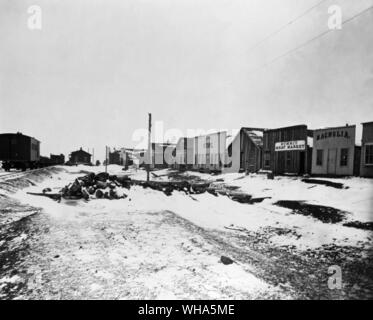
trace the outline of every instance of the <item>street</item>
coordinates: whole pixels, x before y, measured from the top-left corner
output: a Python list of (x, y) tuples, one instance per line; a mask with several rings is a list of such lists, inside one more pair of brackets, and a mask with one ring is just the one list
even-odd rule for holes
[[(372, 298), (373, 291), (371, 246), (343, 246), (332, 244), (300, 251), (292, 246), (273, 245), (271, 238), (286, 233), (286, 229), (269, 227), (253, 230), (233, 227), (219, 228), (204, 227), (176, 213), (175, 207), (165, 210), (153, 200), (161, 192), (133, 187), (125, 200), (68, 200), (58, 203), (50, 199), (26, 196), (24, 191), (16, 193), (14, 197), (2, 195), (0, 208), (3, 217), (11, 207), (13, 214), (20, 217), (2, 225), (0, 231), (0, 299), (300, 299), (337, 299)], [(40, 183), (27, 189), (48, 185), (58, 188), (80, 173), (62, 171), (37, 178)], [(343, 289), (328, 289), (328, 268), (333, 265), (340, 265), (343, 271)], [(232, 264), (226, 265), (221, 262), (221, 255), (234, 260)], [(203, 198), (185, 196), (192, 203)], [(161, 202), (168, 206), (165, 199), (173, 196), (164, 198)], [(146, 206), (146, 199), (150, 199), (150, 204)]]

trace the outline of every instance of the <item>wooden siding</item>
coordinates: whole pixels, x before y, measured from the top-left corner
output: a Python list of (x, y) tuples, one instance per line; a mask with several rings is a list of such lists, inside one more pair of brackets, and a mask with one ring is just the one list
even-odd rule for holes
[[(295, 126), (264, 131), (263, 144), (263, 153), (269, 153), (269, 164), (266, 164), (263, 160), (263, 169), (272, 171), (276, 174), (283, 174), (287, 173), (294, 174), (310, 173), (309, 159), (309, 153), (307, 143), (308, 130), (306, 125)], [(276, 142), (296, 141), (299, 140), (304, 140), (306, 143), (306, 150), (302, 151), (298, 150), (285, 151), (275, 152), (275, 146)]]
[(261, 146), (257, 145), (249, 136), (247, 132), (243, 129), (240, 133), (241, 137), (240, 144), (241, 142), (240, 165), (240, 169), (246, 172), (252, 173), (261, 170), (261, 164), (262, 150)]

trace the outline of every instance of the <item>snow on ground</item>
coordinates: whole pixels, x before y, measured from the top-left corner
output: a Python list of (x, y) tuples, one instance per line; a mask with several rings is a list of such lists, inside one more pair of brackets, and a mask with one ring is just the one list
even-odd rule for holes
[[(293, 214), (291, 210), (274, 205), (277, 200), (306, 200), (310, 202), (334, 207), (351, 212), (350, 220), (373, 221), (370, 198), (373, 187), (373, 180), (356, 178), (342, 179), (349, 189), (337, 189), (320, 185), (305, 184), (297, 178), (280, 177), (270, 181), (261, 175), (226, 174), (214, 177), (217, 179), (223, 179), (225, 183), (238, 186), (244, 191), (256, 197), (272, 197), (254, 205), (237, 203), (225, 196), (216, 197), (208, 193), (190, 196), (180, 192), (174, 192), (171, 196), (167, 196), (161, 192), (139, 187), (132, 187), (128, 192), (128, 198), (119, 200), (93, 200), (78, 207), (88, 211), (103, 210), (119, 210), (145, 212), (171, 211), (204, 228), (224, 230), (228, 227), (243, 228), (250, 231), (259, 231), (267, 227), (290, 229), (293, 233), (282, 235), (274, 235), (270, 240), (276, 245), (293, 245), (302, 250), (330, 244), (358, 246), (360, 242), (369, 242), (372, 235), (371, 231), (348, 227), (338, 224), (325, 223), (312, 217), (298, 214)], [(68, 201), (64, 204), (57, 203), (47, 198), (26, 195), (26, 191), (40, 192), (41, 188), (48, 187), (58, 190), (78, 176), (82, 175), (82, 170), (88, 170), (92, 168), (99, 172), (102, 167), (84, 167), (80, 166), (67, 168), (68, 172), (58, 174), (51, 185), (51, 181), (47, 180), (37, 185), (18, 192), (15, 197), (22, 202), (33, 206), (46, 208), (50, 212), (65, 219), (76, 218), (76, 208)], [(120, 166), (109, 166), (108, 171), (113, 174), (123, 173)], [(157, 176), (165, 176), (169, 170), (156, 171)], [(142, 170), (138, 170), (138, 175), (146, 173)]]
[[(276, 284), (265, 282), (255, 267), (245, 260), (245, 254), (251, 250), (246, 242), (237, 248), (240, 230), (248, 231), (249, 236), (267, 234), (268, 228), (292, 231), (288, 233), (269, 233), (269, 247), (293, 246), (305, 254), (307, 249), (317, 249), (324, 245), (363, 248), (371, 246), (372, 232), (352, 227), (346, 227), (339, 223), (325, 223), (310, 216), (294, 214), (291, 210), (274, 205), (277, 200), (305, 200), (311, 203), (336, 207), (351, 212), (350, 220), (371, 221), (371, 200), (372, 180), (355, 178), (334, 180), (344, 183), (349, 189), (337, 189), (321, 185), (305, 184), (295, 177), (280, 177), (270, 180), (261, 175), (227, 174), (213, 176), (192, 172), (181, 173), (222, 184), (238, 186), (241, 190), (255, 197), (271, 196), (259, 204), (242, 204), (222, 195), (216, 196), (209, 193), (187, 195), (182, 192), (174, 192), (170, 197), (159, 191), (135, 186), (128, 190), (126, 199), (63, 200), (59, 203), (48, 198), (30, 195), (26, 192), (38, 192), (47, 187), (57, 192), (76, 178), (90, 171), (99, 172), (105, 171), (105, 167), (78, 166), (74, 167), (62, 167), (51, 176), (45, 176), (44, 180), (35, 178), (34, 185), (27, 184), (19, 192), (6, 194), (33, 208), (43, 208), (42, 214), (34, 215), (30, 221), (35, 223), (35, 235), (22, 231), (6, 246), (13, 250), (25, 243), (29, 249), (24, 267), (33, 278), (26, 283), (34, 298), (154, 298), (158, 299), (179, 298), (235, 298), (239, 299), (272, 297), (291, 298), (293, 291), (283, 291)], [(115, 175), (127, 174), (136, 179), (146, 179), (146, 171), (133, 169), (123, 171), (121, 166), (109, 165), (108, 172)], [(13, 278), (11, 272), (0, 276), (0, 291), (13, 283), (24, 282), (25, 278)], [(220, 255), (230, 255), (243, 256), (242, 261), (229, 265), (219, 263)], [(172, 179), (172, 170), (156, 170), (150, 179), (166, 180)], [(284, 266), (280, 265), (278, 273), (284, 272)], [(6, 241), (1, 241), (0, 246), (4, 247)], [(291, 250), (289, 259), (296, 253)], [(264, 255), (263, 262), (270, 257)], [(273, 260), (274, 268), (277, 262)]]
[[(226, 266), (219, 262), (222, 252), (210, 249), (200, 236), (179, 224), (167, 212), (174, 211), (181, 216), (186, 216), (193, 210), (198, 214), (192, 198), (180, 193), (167, 197), (162, 192), (136, 187), (131, 188), (126, 199), (114, 200), (105, 199), (86, 201), (81, 200), (56, 202), (48, 198), (30, 195), (26, 192), (40, 192), (45, 186), (57, 191), (76, 177), (82, 175), (81, 168), (70, 167), (65, 171), (54, 175), (53, 179), (47, 179), (17, 192), (12, 196), (23, 203), (43, 208), (43, 214), (35, 218), (47, 224), (48, 232), (40, 234), (37, 239), (40, 248), (31, 253), (31, 259), (36, 259), (28, 267), (31, 275), (43, 273), (43, 278), (30, 280), (27, 286), (34, 289), (44, 285), (43, 290), (33, 290), (34, 294), (42, 292), (44, 298), (153, 298), (160, 299), (183, 298), (204, 298), (208, 299), (227, 298), (247, 298), (272, 297), (291, 298), (288, 294), (258, 278), (244, 266), (238, 263)], [(10, 248), (16, 246), (22, 241), (32, 241), (24, 233), (13, 239)], [(201, 195), (202, 210), (209, 209), (212, 200)], [(21, 280), (7, 277), (0, 278), (0, 285)], [(214, 217), (206, 211), (208, 220)], [(44, 279), (48, 279), (47, 283), (40, 284)]]
[(268, 180), (264, 175), (251, 175), (245, 176), (241, 174), (230, 174), (228, 175), (223, 175), (224, 182), (240, 187), (242, 191), (246, 192), (254, 197), (269, 197), (273, 198), (265, 203), (273, 203), (279, 200), (291, 200), (306, 201), (307, 203), (333, 207), (351, 213), (350, 219), (364, 222), (373, 221), (373, 179), (361, 178), (356, 177), (348, 178), (323, 179), (340, 183), (349, 188), (339, 189), (317, 184), (311, 184), (302, 182), (300, 178), (282, 177), (277, 177), (273, 180)]

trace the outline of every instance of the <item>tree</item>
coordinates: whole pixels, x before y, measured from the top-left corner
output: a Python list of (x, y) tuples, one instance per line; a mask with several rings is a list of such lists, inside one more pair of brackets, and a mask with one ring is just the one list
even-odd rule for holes
[(96, 161), (96, 166), (100, 166), (101, 164), (99, 160)]

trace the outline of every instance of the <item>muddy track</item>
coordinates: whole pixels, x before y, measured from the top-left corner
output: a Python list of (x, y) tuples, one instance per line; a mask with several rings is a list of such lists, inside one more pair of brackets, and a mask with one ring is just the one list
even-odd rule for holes
[[(373, 299), (373, 250), (363, 250), (351, 247), (323, 247), (319, 249), (300, 252), (288, 247), (281, 248), (272, 246), (268, 241), (269, 236), (278, 230), (268, 230), (268, 234), (249, 232), (228, 232), (203, 229), (171, 212), (167, 211), (164, 219), (171, 224), (180, 224), (212, 245), (216, 254), (227, 255), (237, 262), (243, 265), (252, 273), (275, 286), (279, 286), (297, 299)], [(342, 290), (329, 290), (328, 285), (328, 268), (336, 264), (343, 269), (343, 280), (344, 286)], [(202, 248), (204, 243), (198, 243)]]
[[(203, 255), (226, 256), (230, 257), (247, 271), (275, 286), (280, 290), (293, 298), (304, 299), (348, 299), (360, 298), (364, 299), (372, 297), (372, 271), (373, 261), (371, 251), (363, 260), (356, 248), (324, 248), (320, 250), (311, 250), (304, 253), (297, 252), (290, 248), (276, 248), (270, 245), (267, 240), (271, 232), (279, 232), (279, 230), (268, 230), (268, 234), (264, 233), (259, 234), (240, 231), (223, 231), (204, 229), (170, 211), (142, 213), (152, 221), (146, 228), (138, 224), (129, 223), (123, 224), (122, 237), (123, 246), (130, 241), (141, 250), (149, 250), (149, 243), (140, 243), (144, 233), (151, 231), (155, 237), (163, 236), (166, 242), (168, 238), (164, 230), (177, 230), (188, 238), (189, 245), (179, 247), (180, 253), (186, 257), (191, 254), (189, 250), (200, 250)], [(80, 239), (80, 228), (67, 225), (48, 226), (52, 222), (42, 214), (37, 213), (7, 225), (1, 229), (0, 261), (2, 266), (0, 277), (19, 276), (27, 280), (9, 285), (0, 290), (3, 298), (10, 299), (21, 297), (44, 298), (46, 290), (53, 296), (58, 293), (58, 286), (67, 281), (74, 283), (74, 287), (81, 287), (77, 277), (84, 267), (72, 261), (65, 266), (59, 259), (59, 254), (66, 255), (79, 245), (84, 247), (89, 244)], [(130, 297), (153, 296), (152, 292), (133, 284), (136, 278), (163, 271), (163, 264), (144, 262), (138, 266), (138, 271), (129, 269), (132, 276), (126, 280), (126, 289), (122, 289), (123, 276), (118, 274), (117, 282), (120, 297), (120, 290), (125, 290)], [(118, 234), (112, 231), (113, 222), (96, 222), (88, 228), (96, 233), (91, 241), (97, 243), (96, 249), (103, 254), (110, 249)], [(328, 274), (328, 267), (334, 264), (341, 265), (344, 272), (344, 290), (329, 290), (327, 286)], [(43, 270), (43, 286), (38, 285), (34, 290), (30, 286), (33, 275), (28, 268), (39, 264)], [(203, 296), (194, 285), (189, 285), (188, 276), (182, 283), (190, 295)], [(65, 233), (64, 228), (70, 228), (66, 232), (69, 242), (64, 243), (58, 237)], [(25, 234), (27, 235), (27, 240), (15, 245), (14, 240)], [(45, 243), (50, 236), (55, 237), (54, 243)], [(156, 246), (152, 249), (161, 254), (162, 248)], [(198, 271), (194, 271), (189, 275), (201, 276)], [(357, 256), (348, 263), (345, 256), (350, 257)], [(103, 256), (100, 260), (103, 265), (108, 263)], [(113, 298), (112, 293), (107, 293), (107, 298)], [(275, 294), (265, 298), (277, 298)], [(58, 273), (66, 274), (60, 278)], [(227, 295), (233, 294), (228, 290)], [(67, 274), (71, 275), (64, 280)], [(92, 280), (89, 276), (87, 282)], [(227, 289), (221, 288), (222, 292)]]

